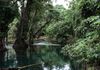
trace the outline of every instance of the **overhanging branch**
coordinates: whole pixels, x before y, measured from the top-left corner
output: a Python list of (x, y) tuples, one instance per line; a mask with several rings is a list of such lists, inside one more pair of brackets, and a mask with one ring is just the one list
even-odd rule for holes
[(37, 35), (38, 35), (45, 26), (51, 22), (51, 19), (50, 19), (45, 23), (44, 24), (44, 25), (39, 28), (33, 35), (35, 38), (36, 36)]

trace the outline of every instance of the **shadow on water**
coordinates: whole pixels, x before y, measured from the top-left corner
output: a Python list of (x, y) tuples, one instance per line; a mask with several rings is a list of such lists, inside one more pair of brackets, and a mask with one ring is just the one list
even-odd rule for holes
[(8, 51), (4, 53), (0, 53), (0, 68), (15, 68), (19, 67), (23, 68), (20, 70), (70, 70), (69, 65), (70, 64), (66, 64), (63, 60), (62, 57), (57, 54), (56, 51), (57, 47), (48, 46), (46, 45), (38, 46), (34, 45), (33, 47), (35, 47), (35, 49), (31, 48), (28, 48), (26, 53), (24, 50), (20, 50), (16, 51), (19, 53), (15, 53), (14, 48), (13, 50), (12, 45), (8, 45), (8, 47), (7, 45)]

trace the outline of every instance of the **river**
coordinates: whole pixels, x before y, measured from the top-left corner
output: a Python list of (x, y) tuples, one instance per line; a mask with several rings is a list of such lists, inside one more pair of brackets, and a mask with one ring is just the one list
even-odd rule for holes
[[(0, 69), (1, 67), (6, 68), (16, 68), (25, 66), (27, 67), (22, 70), (71, 70), (70, 68), (70, 64), (64, 61), (61, 55), (60, 57), (57, 53), (58, 52), (54, 52), (57, 50), (57, 45), (56, 47), (53, 43), (52, 46), (48, 46), (47, 43), (44, 47), (43, 42), (41, 47), (40, 44), (41, 46), (40, 42), (38, 47), (38, 44), (35, 51), (33, 51), (27, 50), (27, 55), (25, 56), (21, 54), (22, 55), (17, 56), (13, 48), (12, 49), (12, 44), (10, 44), (6, 46), (8, 50), (5, 54), (4, 61), (2, 65), (1, 64), (0, 62)], [(35, 44), (36, 46), (36, 43)]]

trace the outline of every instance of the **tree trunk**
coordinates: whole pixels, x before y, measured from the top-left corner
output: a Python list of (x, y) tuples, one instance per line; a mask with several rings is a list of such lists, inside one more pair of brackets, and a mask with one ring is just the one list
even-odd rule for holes
[(82, 65), (82, 70), (87, 70), (87, 62), (84, 61)]
[(96, 60), (95, 61), (94, 66), (94, 70), (100, 70), (100, 60), (98, 59)]
[(25, 40), (27, 40), (28, 24), (29, 20), (29, 11), (30, 1), (32, 0), (27, 0), (27, 5), (26, 3), (25, 5), (23, 0), (21, 10), (20, 23), (18, 25), (17, 30), (15, 43), (14, 43), (13, 47), (15, 50), (18, 63), (18, 66), (23, 66), (28, 64), (27, 50), (28, 46), (28, 45)]
[[(17, 27), (16, 39), (14, 45), (14, 49), (18, 49), (19, 47), (20, 50), (26, 50), (28, 46), (27, 46), (25, 41), (27, 38), (28, 24), (28, 14), (27, 7), (25, 7), (23, 3), (25, 2), (22, 3), (21, 13), (20, 22)], [(21, 49), (21, 48), (22, 48), (23, 49)]]
[(5, 57), (5, 52), (7, 49), (5, 47), (5, 39), (4, 38), (0, 38), (0, 68), (3, 68), (5, 64), (5, 58), (4, 55)]
[(6, 51), (7, 50), (5, 46), (6, 42), (5, 44), (5, 38), (0, 38), (0, 52)]

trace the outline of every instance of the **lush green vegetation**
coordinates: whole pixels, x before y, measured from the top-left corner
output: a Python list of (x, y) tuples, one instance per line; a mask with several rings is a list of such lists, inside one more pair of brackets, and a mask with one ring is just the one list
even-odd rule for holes
[[(26, 51), (28, 47), (31, 47), (35, 40), (40, 39), (42, 35), (42, 37), (46, 37), (46, 40), (51, 41), (49, 42), (57, 43), (61, 44), (61, 47), (58, 48), (57, 51), (50, 53), (51, 52), (45, 51), (49, 49), (47, 48), (42, 48), (43, 50), (38, 54), (36, 55), (44, 55), (40, 57), (44, 59), (42, 60), (48, 60), (50, 57), (54, 57), (54, 56), (57, 58), (58, 58), (58, 54), (54, 54), (56, 53), (55, 52), (59, 53), (59, 55), (63, 55), (64, 59), (68, 59), (69, 60), (73, 70), (87, 70), (92, 67), (93, 67), (97, 70), (99, 70), (100, 69), (99, 65), (100, 67), (100, 1), (98, 0), (72, 0), (68, 9), (66, 9), (61, 5), (52, 6), (52, 1), (48, 0), (17, 0), (10, 0), (6, 2), (0, 1), (0, 49), (2, 49), (3, 40), (8, 37), (8, 41), (13, 42), (15, 41), (14, 46), (14, 50), (15, 48), (16, 53), (20, 53), (21, 52), (17, 51), (16, 50), (20, 49), (21, 50)], [(53, 56), (53, 55), (48, 56), (49, 54), (53, 54), (55, 55)], [(55, 58), (54, 59), (54, 62), (57, 62), (57, 61), (55, 61)], [(45, 54), (45, 52), (48, 52), (48, 53)], [(17, 9), (20, 8), (21, 10)], [(52, 65), (55, 64), (55, 63), (52, 64)], [(20, 5), (17, 4), (19, 3)], [(57, 60), (59, 61), (60, 59)]]
[[(92, 64), (92, 66), (96, 65), (94, 66), (99, 66), (100, 56), (100, 10), (99, 12), (100, 8), (100, 1), (92, 0), (86, 0), (88, 1), (82, 0), (75, 0), (77, 1), (72, 1), (70, 8), (67, 10), (64, 9), (58, 6), (56, 6), (60, 8), (56, 8), (60, 13), (60, 19), (55, 22), (54, 22), (51, 24), (46, 28), (46, 34), (50, 36), (48, 37), (54, 38), (57, 42), (62, 44), (63, 45), (65, 46), (62, 49), (62, 53), (74, 63), (75, 62), (80, 65), (80, 63), (82, 68), (83, 66), (83, 70), (85, 70), (88, 65), (91, 66)], [(74, 65), (74, 69), (77, 70), (78, 70), (79, 66), (77, 66), (75, 63)], [(76, 69), (75, 66), (75, 64), (76, 65)]]

